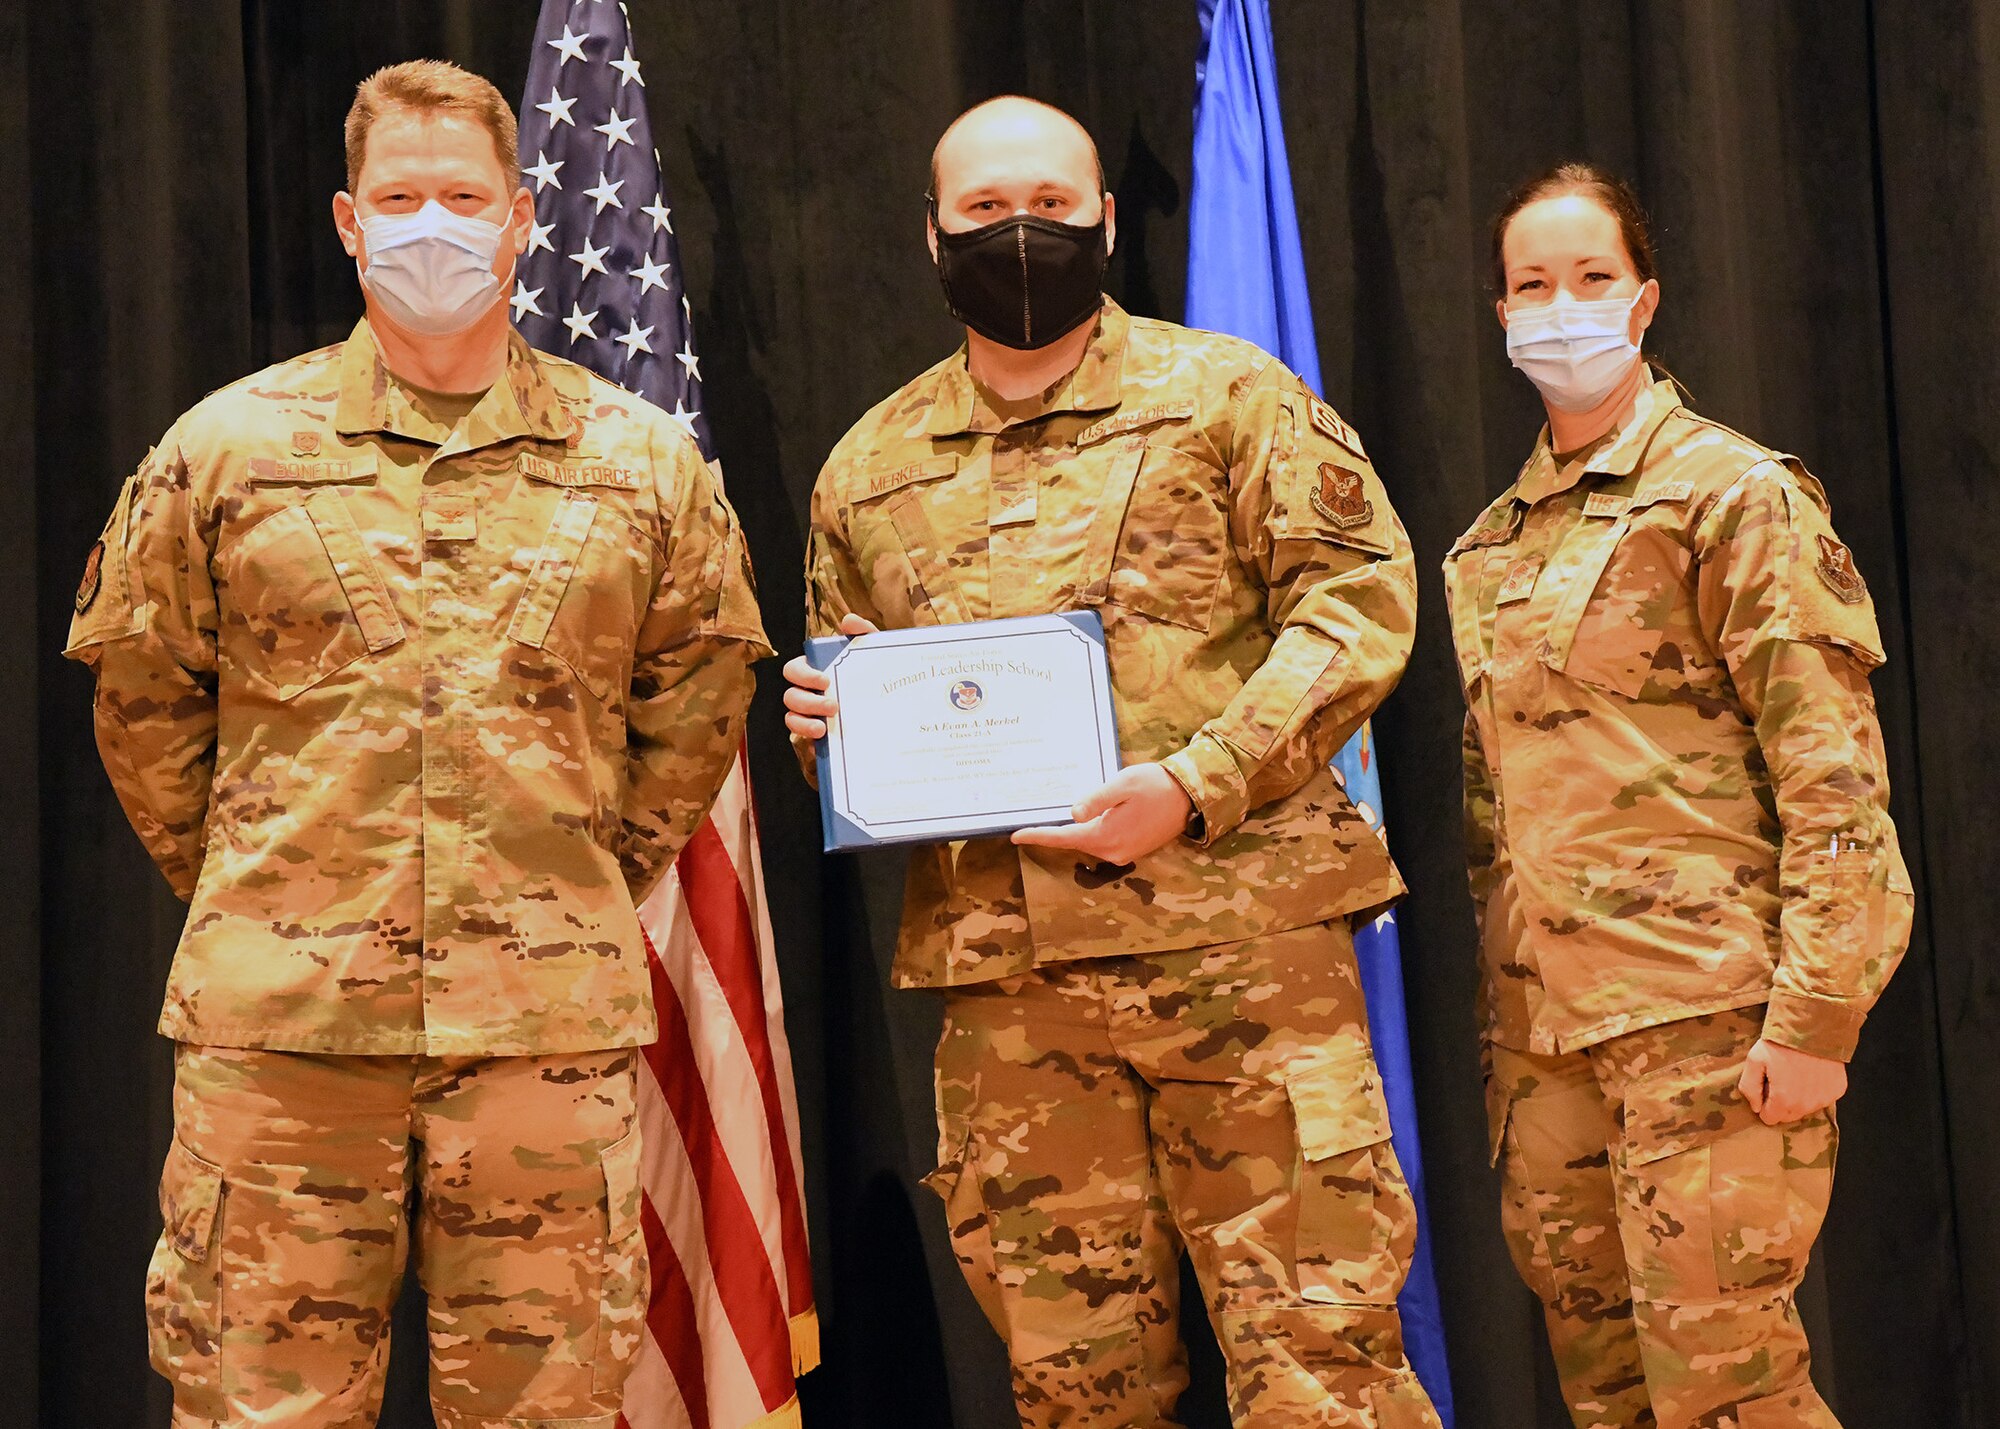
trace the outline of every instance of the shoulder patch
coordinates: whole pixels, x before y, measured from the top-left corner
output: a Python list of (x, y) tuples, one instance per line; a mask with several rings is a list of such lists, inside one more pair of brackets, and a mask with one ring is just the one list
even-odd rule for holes
[(1851, 551), (1834, 537), (1821, 533), (1816, 535), (1819, 557), (1816, 568), (1819, 577), (1839, 600), (1847, 604), (1859, 604), (1866, 599), (1867, 591), (1865, 582), (1854, 563)]
[(1114, 413), (1087, 426), (1074, 440), (1073, 445), (1080, 448), (1125, 432), (1167, 421), (1185, 420), (1195, 415), (1196, 405), (1193, 400), (1181, 400)]
[(1318, 480), (1310, 495), (1311, 504), (1318, 513), (1339, 529), (1347, 530), (1366, 525), (1374, 519), (1373, 503), (1367, 498), (1364, 480), (1360, 472), (1332, 463), (1321, 463), (1318, 469)]
[(1337, 414), (1331, 406), (1315, 396), (1309, 399), (1309, 414), (1311, 425), (1325, 436), (1365, 459), (1366, 455), (1357, 433)]
[(106, 549), (105, 542), (100, 538), (91, 548), (87, 556), (83, 574), (74, 599), (74, 608), (78, 615), (86, 613), (96, 599), (102, 585), (102, 567)]

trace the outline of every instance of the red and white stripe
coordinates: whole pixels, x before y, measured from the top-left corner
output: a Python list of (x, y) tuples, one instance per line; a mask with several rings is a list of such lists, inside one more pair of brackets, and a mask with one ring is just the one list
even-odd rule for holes
[(794, 1378), (818, 1364), (819, 1349), (806, 1234), (796, 1100), (745, 757), (740, 754), (709, 817), (679, 856), (672, 874), (640, 909), (661, 1033), (645, 1050), (638, 1105), (644, 1144), (644, 1222), (652, 1264), (653, 1292), (638, 1364), (627, 1387), (623, 1429), (787, 1429), (800, 1423)]

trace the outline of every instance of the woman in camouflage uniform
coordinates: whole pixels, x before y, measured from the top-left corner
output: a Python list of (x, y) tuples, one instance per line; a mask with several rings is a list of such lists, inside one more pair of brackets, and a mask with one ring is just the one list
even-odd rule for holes
[(1828, 1203), (1837, 1137), (1833, 1114), (1862, 1021), (1907, 945), (1912, 893), (1887, 809), (1887, 779), (1868, 675), (1884, 659), (1868, 590), (1829, 523), (1826, 495), (1802, 465), (1688, 410), (1673, 380), (1648, 368), (1639, 346), (1662, 297), (1644, 214), (1622, 181), (1586, 165), (1563, 165), (1521, 187), (1495, 222), (1494, 267), (1509, 355), (1542, 391), (1549, 422), (1520, 475), (1453, 548), (1445, 564), (1453, 630), (1468, 707), (1464, 761), (1471, 881), (1481, 927), (1481, 1018), (1492, 1154), (1503, 1171), (1503, 1218), (1515, 1264), (1542, 1302), (1566, 1398), (1577, 1426), (1838, 1427), (1812, 1385), (1794, 1294)]

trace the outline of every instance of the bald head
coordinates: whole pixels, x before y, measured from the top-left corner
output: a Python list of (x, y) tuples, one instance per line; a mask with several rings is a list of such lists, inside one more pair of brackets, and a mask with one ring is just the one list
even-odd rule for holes
[(931, 190), (941, 225), (949, 232), (978, 226), (1021, 211), (1095, 224), (1104, 184), (1102, 166), (1094, 143), (1081, 125), (1064, 111), (1031, 98), (1008, 95), (989, 100), (962, 113), (939, 138), (931, 160)]

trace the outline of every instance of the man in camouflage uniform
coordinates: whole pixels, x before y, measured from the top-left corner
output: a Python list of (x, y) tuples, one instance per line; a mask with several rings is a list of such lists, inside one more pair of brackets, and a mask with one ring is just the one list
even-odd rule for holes
[[(968, 322), (968, 345), (872, 409), (837, 446), (817, 481), (808, 564), (810, 633), (819, 635), (1093, 608), (1104, 617), (1125, 770), (1079, 806), (1077, 825), (924, 848), (911, 856), (895, 982), (946, 989), (946, 1026), (938, 1051), (939, 1192), (968, 1282), (1008, 1348), (1024, 1425), (1171, 1426), (1187, 1374), (1176, 1326), (1179, 1251), (1190, 1250), (1225, 1359), (1235, 1423), (1269, 1429), (1336, 1424), (1411, 1429), (1438, 1422), (1404, 1355), (1395, 1301), (1414, 1239), (1414, 1209), (1393, 1156), (1349, 929), (1403, 891), (1385, 849), (1347, 800), (1327, 761), (1396, 684), (1411, 644), (1415, 595), (1406, 537), (1355, 433), (1276, 361), (1244, 342), (1126, 315), (1097, 288), (1114, 214), (1088, 137), (1060, 111), (1011, 97), (970, 110), (941, 139), (935, 163), (936, 243), (999, 241), (998, 276), (945, 266), (946, 293)], [(1031, 346), (982, 333), (1064, 301), (1059, 282), (1004, 296), (991, 314), (964, 296), (1007, 276), (1013, 247), (1047, 242), (1058, 277), (1077, 249), (1100, 245), (1076, 325)], [(787, 700), (803, 760), (831, 710), (823, 676), (795, 660)]]
[[(637, 905), (704, 815), (734, 756), (763, 638), (737, 523), (692, 442), (659, 410), (512, 335), (501, 295), (534, 208), (519, 184), (511, 113), (491, 84), (446, 65), (422, 61), (385, 70), (363, 84), (348, 122), (349, 187), (335, 215), (368, 289), (367, 315), (345, 343), (284, 363), (210, 396), (176, 422), (124, 489), (79, 588), (69, 653), (95, 667), (98, 744), (133, 825), (190, 910), (160, 1026), (178, 1047), (174, 1139), (161, 1188), (165, 1227), (147, 1284), (154, 1364), (175, 1383), (175, 1425), (347, 1429), (376, 1421), (392, 1310), (413, 1233), (429, 1301), (433, 1404), (440, 1429), (543, 1423), (612, 1429), (640, 1333), (647, 1279), (639, 1200), (634, 1048), (655, 1034)], [(487, 223), (498, 251), (475, 279), (472, 323), (440, 336), (435, 288), (398, 288), (407, 323), (377, 293), (379, 217)]]
[(1831, 1106), (1793, 1103), (1763, 1071), (1795, 1053), (1844, 1063), (1909, 938), (1913, 894), (1887, 810), (1888, 783), (1867, 673), (1884, 660), (1868, 591), (1829, 524), (1824, 492), (1802, 466), (1690, 412), (1664, 377), (1642, 385), (1633, 414), (1607, 436), (1559, 461), (1545, 436), (1517, 479), (1455, 546), (1446, 564), (1454, 636), (1470, 708), (1465, 749), (1472, 885), (1482, 925), (1482, 1010), (1492, 1154), (1503, 1170), (1503, 1218), (1520, 1272), (1542, 1300), (1564, 1389), (1577, 1425), (1719, 1429), (1838, 1429), (1812, 1384), (1793, 1295), (1828, 1205), (1837, 1137)]

